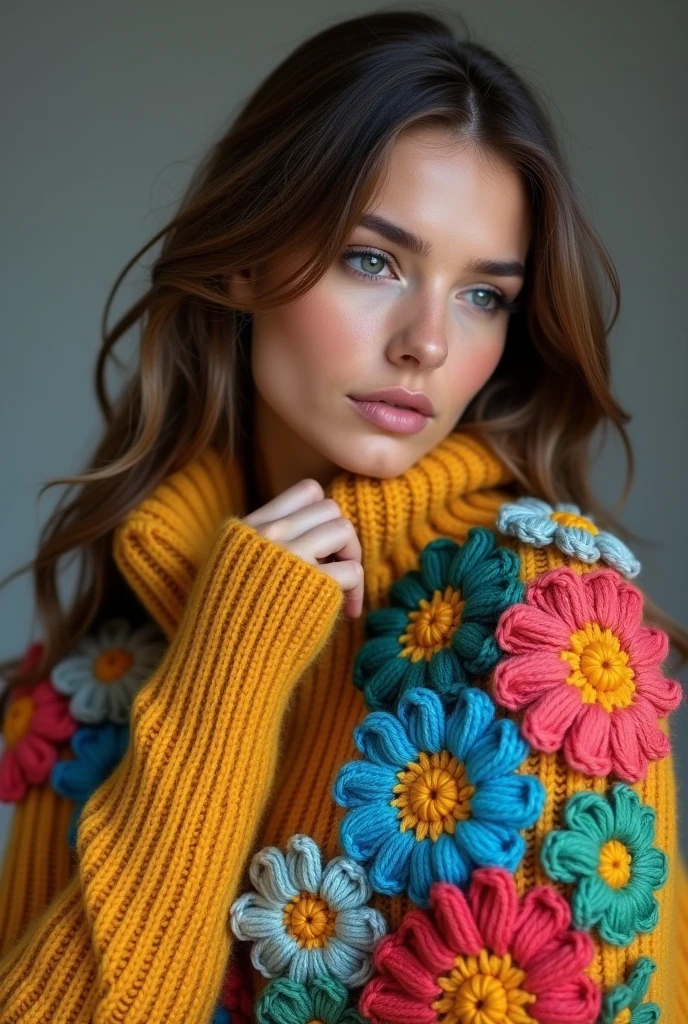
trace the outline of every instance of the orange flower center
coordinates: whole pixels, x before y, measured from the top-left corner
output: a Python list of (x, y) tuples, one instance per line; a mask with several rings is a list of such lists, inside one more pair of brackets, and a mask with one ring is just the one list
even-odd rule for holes
[(626, 708), (632, 703), (635, 690), (635, 674), (629, 663), (629, 655), (622, 648), (618, 637), (608, 627), (602, 628), (597, 622), (590, 622), (570, 636), (570, 650), (562, 651), (560, 657), (569, 663), (572, 669), (566, 681), (580, 688), (583, 703), (599, 703), (608, 713), (617, 708)]
[(28, 695), (21, 695), (12, 700), (7, 709), (3, 726), (3, 731), (8, 749), (14, 748), (28, 731), (35, 710), (33, 698)]
[(632, 1012), (630, 1008), (625, 1008), (616, 1015), (614, 1019), (613, 1024), (630, 1024), (632, 1017)]
[(470, 800), (475, 788), (469, 784), (466, 778), (464, 765), (446, 750), (429, 754), (420, 752), (418, 762), (408, 762), (407, 769), (396, 773), (401, 782), (392, 790), (399, 795), (391, 801), (391, 806), (399, 808), (397, 817), (401, 820), (400, 831), (415, 829), (416, 839), (420, 841), (429, 836), (434, 843), (443, 832), (454, 833), (457, 821), (466, 820), (470, 815)]
[(573, 513), (564, 511), (552, 512), (550, 518), (559, 524), (565, 527), (576, 527), (584, 530), (593, 535), (599, 534), (599, 528), (586, 517)]
[(514, 965), (509, 953), (500, 958), (484, 948), (477, 957), (467, 956), (457, 956), (452, 970), (436, 979), (444, 994), (430, 1005), (437, 1011), (439, 1024), (537, 1024), (525, 1008), (536, 1000), (536, 996), (523, 988), (526, 973)]
[(283, 922), (288, 933), (292, 937), (303, 947), (310, 949), (326, 946), (328, 940), (334, 933), (336, 914), (321, 897), (307, 891), (303, 891), (286, 905), (283, 912)]
[(440, 650), (449, 646), (453, 634), (460, 624), (462, 610), (466, 602), (460, 597), (460, 592), (448, 585), (443, 592), (435, 590), (431, 600), (423, 599), (419, 602), (419, 608), (409, 613), (409, 623), (406, 630), (398, 639), (403, 646), (400, 656), (410, 658), (414, 663), (423, 659), (428, 661)]
[(604, 844), (601, 848), (599, 858), (598, 873), (611, 888), (616, 889), (624, 887), (630, 879), (632, 857), (625, 845), (618, 840), (612, 839)]
[(134, 662), (133, 655), (127, 651), (116, 647), (102, 651), (98, 656), (93, 667), (93, 674), (99, 682), (108, 683), (116, 681), (123, 677)]

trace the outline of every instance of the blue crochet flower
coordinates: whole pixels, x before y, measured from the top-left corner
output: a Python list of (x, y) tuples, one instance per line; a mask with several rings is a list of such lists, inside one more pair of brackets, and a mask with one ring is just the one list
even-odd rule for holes
[(563, 553), (586, 563), (592, 563), (602, 560), (630, 579), (637, 576), (641, 569), (641, 564), (626, 545), (612, 534), (597, 527), (591, 514), (583, 515), (578, 505), (567, 503), (558, 503), (553, 506), (541, 499), (531, 496), (525, 496), (512, 503), (502, 504), (497, 515), (496, 526), (500, 532), (515, 536), (525, 543), (541, 548), (554, 543)]
[(76, 759), (56, 762), (51, 772), (50, 782), (54, 790), (60, 795), (75, 802), (68, 828), (67, 842), (70, 847), (76, 851), (77, 832), (80, 813), (91, 795), (106, 779), (120, 762), (126, 751), (129, 740), (129, 725), (106, 724), (99, 726), (79, 728), (73, 735), (69, 743)]
[(253, 942), (250, 955), (253, 966), (267, 978), (287, 977), (293, 981), (308, 985), (316, 978), (332, 978), (351, 989), (363, 985), (373, 974), (371, 951), (386, 932), (386, 923), (381, 913), (368, 905), (372, 890), (364, 869), (349, 857), (335, 856), (324, 867), (320, 850), (313, 838), (297, 833), (288, 840), (285, 855), (276, 847), (266, 847), (253, 856), (248, 872), (256, 891), (249, 890), (236, 899), (230, 909), (231, 928), (238, 939)]
[(429, 688), (414, 688), (401, 697), (396, 713), (372, 711), (354, 731), (354, 740), (364, 758), (343, 765), (332, 788), (335, 801), (350, 811), (340, 823), (339, 839), (346, 854), (368, 867), (370, 883), (379, 894), (396, 895), (406, 891), (414, 903), (427, 908), (431, 884), (438, 880), (459, 885), (467, 884), (474, 866), (498, 866), (514, 872), (523, 855), (525, 843), (518, 830), (533, 825), (541, 813), (546, 793), (538, 779), (516, 772), (530, 750), (513, 720), (495, 718), (495, 707), (486, 692), (468, 686), (461, 691), (454, 710), (448, 715), (439, 696)]
[(409, 689), (422, 686), (436, 690), (446, 703), (455, 699), (460, 689), (480, 675), (488, 675), (502, 655), (495, 640), (494, 630), (502, 612), (510, 605), (523, 600), (524, 587), (520, 580), (518, 555), (506, 548), (497, 546), (494, 532), (481, 526), (468, 529), (466, 542), (461, 545), (449, 538), (439, 538), (427, 544), (419, 554), (420, 569), (409, 571), (389, 588), (390, 606), (370, 611), (365, 622), (365, 641), (354, 659), (353, 682), (363, 691), (370, 710), (393, 710), (399, 697)]

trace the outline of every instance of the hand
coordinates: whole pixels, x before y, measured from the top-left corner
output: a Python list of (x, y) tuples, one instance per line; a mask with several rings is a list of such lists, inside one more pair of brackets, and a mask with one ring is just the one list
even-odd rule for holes
[(344, 611), (351, 619), (361, 615), (364, 587), (361, 544), (350, 520), (343, 516), (340, 507), (334, 499), (325, 498), (323, 488), (314, 478), (304, 478), (265, 504), (244, 517), (243, 522), (252, 527), (264, 537), (278, 544), (312, 565), (317, 565), (339, 584), (346, 597)]

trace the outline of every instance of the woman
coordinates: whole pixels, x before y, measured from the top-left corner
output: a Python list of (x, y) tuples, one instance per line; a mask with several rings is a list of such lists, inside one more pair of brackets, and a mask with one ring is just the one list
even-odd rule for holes
[[(306, 41), (264, 81), (198, 170), (177, 215), (148, 245), (163, 239), (146, 293), (104, 338), (96, 384), (107, 424), (102, 441), (45, 528), (33, 568), (44, 642), (29, 649), (6, 697), (1, 795), (17, 804), (1, 885), (0, 1021), (314, 1021), (576, 1022), (680, 1019), (679, 880), (672, 767), (664, 720), (680, 699), (679, 685), (661, 671), (670, 638), (685, 656), (688, 637), (633, 584), (641, 567), (588, 487), (588, 443), (596, 427), (610, 423), (627, 444), (626, 415), (610, 393), (607, 333), (595, 270), (601, 267), (619, 303), (615, 270), (580, 210), (551, 125), (531, 89), (497, 57), (429, 15), (395, 10), (343, 22)], [(103, 379), (117, 340), (141, 321), (139, 369), (112, 404)], [(64, 610), (55, 583), (61, 558), (76, 551), (83, 567), (73, 607)]]

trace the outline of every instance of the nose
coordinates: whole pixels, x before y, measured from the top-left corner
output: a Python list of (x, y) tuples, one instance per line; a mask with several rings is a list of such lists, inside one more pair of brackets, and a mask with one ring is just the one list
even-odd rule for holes
[(418, 295), (406, 307), (401, 324), (396, 329), (387, 346), (388, 357), (392, 362), (402, 364), (416, 363), (419, 368), (430, 369), (440, 367), (446, 361), (448, 352), (447, 331), (448, 314), (445, 299), (439, 295)]

